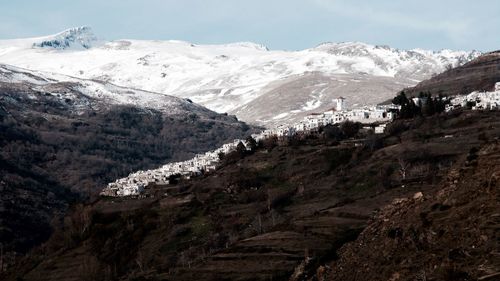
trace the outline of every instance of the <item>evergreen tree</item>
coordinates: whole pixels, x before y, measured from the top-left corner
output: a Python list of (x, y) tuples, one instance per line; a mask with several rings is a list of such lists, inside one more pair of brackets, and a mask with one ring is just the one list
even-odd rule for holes
[(251, 136), (248, 136), (246, 139), (247, 144), (251, 150), (251, 151), (255, 151), (257, 147), (257, 143), (255, 139)]
[(340, 129), (345, 137), (347, 138), (351, 138), (357, 135), (358, 132), (361, 127), (360, 123), (354, 122), (347, 120), (340, 124)]
[(393, 98), (392, 103), (396, 105), (401, 105), (399, 106), (407, 105), (408, 103), (408, 98), (406, 96), (404, 91), (401, 91), (397, 96)]
[(425, 103), (422, 108), (422, 111), (423, 115), (428, 116), (434, 115), (436, 113), (435, 106), (435, 101), (429, 93), (426, 98)]
[(240, 141), (237, 146), (236, 149), (237, 154), (242, 158), (245, 156), (246, 152), (246, 148), (244, 144)]
[(219, 152), (218, 155), (219, 160), (222, 161), (225, 157), (225, 153), (221, 152)]

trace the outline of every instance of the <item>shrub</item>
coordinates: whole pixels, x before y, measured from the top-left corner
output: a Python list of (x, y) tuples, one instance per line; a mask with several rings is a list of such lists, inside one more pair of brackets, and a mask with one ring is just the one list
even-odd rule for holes
[(405, 131), (406, 131), (409, 129), (407, 124), (406, 123), (406, 122), (399, 120), (397, 120), (393, 122), (389, 124), (388, 124), (384, 132), (390, 136), (395, 136), (399, 135)]
[(262, 146), (266, 149), (272, 149), (277, 146), (278, 142), (278, 138), (276, 136), (272, 136), (263, 140), (262, 141)]
[(351, 160), (353, 153), (353, 151), (348, 149), (333, 149), (328, 151), (324, 154), (324, 155), (329, 164), (328, 171), (332, 171), (338, 167), (339, 167), (346, 164)]
[(331, 125), (329, 124), (323, 128), (323, 133), (325, 137), (325, 138), (334, 140), (338, 141), (342, 140), (344, 135), (342, 131), (339, 127), (338, 125)]
[(364, 143), (364, 147), (372, 151), (382, 148), (384, 143), (382, 138), (376, 135), (372, 134), (373, 135), (368, 135)]
[(342, 132), (345, 138), (352, 138), (356, 136), (359, 131), (361, 127), (361, 124), (357, 122), (353, 122), (348, 120), (343, 122), (340, 125), (340, 129)]

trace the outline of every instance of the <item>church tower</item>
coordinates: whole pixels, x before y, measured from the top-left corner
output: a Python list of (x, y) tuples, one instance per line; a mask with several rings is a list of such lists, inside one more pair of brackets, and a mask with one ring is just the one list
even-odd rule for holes
[(346, 109), (345, 106), (345, 98), (341, 97), (338, 98), (333, 100), (333, 103), (334, 101), (336, 111), (342, 111)]

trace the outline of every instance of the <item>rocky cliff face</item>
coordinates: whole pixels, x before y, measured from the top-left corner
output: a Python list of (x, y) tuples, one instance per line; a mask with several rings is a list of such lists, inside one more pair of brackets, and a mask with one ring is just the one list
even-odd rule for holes
[(54, 35), (40, 38), (37, 42), (33, 42), (33, 47), (36, 48), (63, 49), (87, 49), (91, 48), (93, 43), (97, 41), (97, 37), (93, 33), (90, 27), (84, 26), (69, 29)]

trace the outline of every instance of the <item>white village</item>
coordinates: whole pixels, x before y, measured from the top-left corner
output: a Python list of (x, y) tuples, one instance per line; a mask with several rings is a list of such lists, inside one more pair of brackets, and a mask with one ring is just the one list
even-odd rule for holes
[[(250, 151), (250, 147), (246, 140), (237, 139), (232, 142), (225, 144), (218, 149), (201, 154), (197, 154), (194, 158), (181, 162), (169, 163), (159, 168), (145, 171), (140, 170), (108, 184), (106, 188), (99, 194), (103, 196), (119, 197), (124, 196), (136, 196), (142, 194), (149, 184), (168, 184), (171, 176), (178, 175), (188, 179), (193, 176), (201, 175), (205, 172), (216, 170), (219, 160), (220, 153), (226, 154), (236, 150), (237, 145), (241, 143)], [(334, 107), (326, 112), (307, 115), (302, 121), (292, 125), (282, 125), (275, 128), (265, 130), (260, 133), (251, 135), (257, 141), (272, 137), (285, 138), (297, 134), (317, 131), (321, 127), (331, 124), (337, 124), (347, 121), (357, 122), (367, 124), (375, 124), (374, 134), (382, 134), (387, 124), (395, 118), (394, 112), (400, 106), (390, 105), (367, 106), (348, 110), (345, 104), (345, 99), (341, 97), (333, 100)], [(451, 97), (450, 103), (445, 106), (447, 112), (470, 105), (472, 110), (491, 110), (500, 109), (500, 83), (496, 83), (494, 91), (490, 92), (473, 92), (467, 95), (459, 95)], [(423, 104), (422, 98), (412, 98), (416, 105)]]
[(495, 84), (495, 90), (491, 92), (480, 92), (476, 91), (471, 93), (467, 95), (459, 95), (455, 96), (450, 100), (450, 104), (447, 105), (446, 111), (450, 111), (454, 109), (465, 107), (470, 103), (472, 110), (491, 110), (500, 109), (500, 82)]

